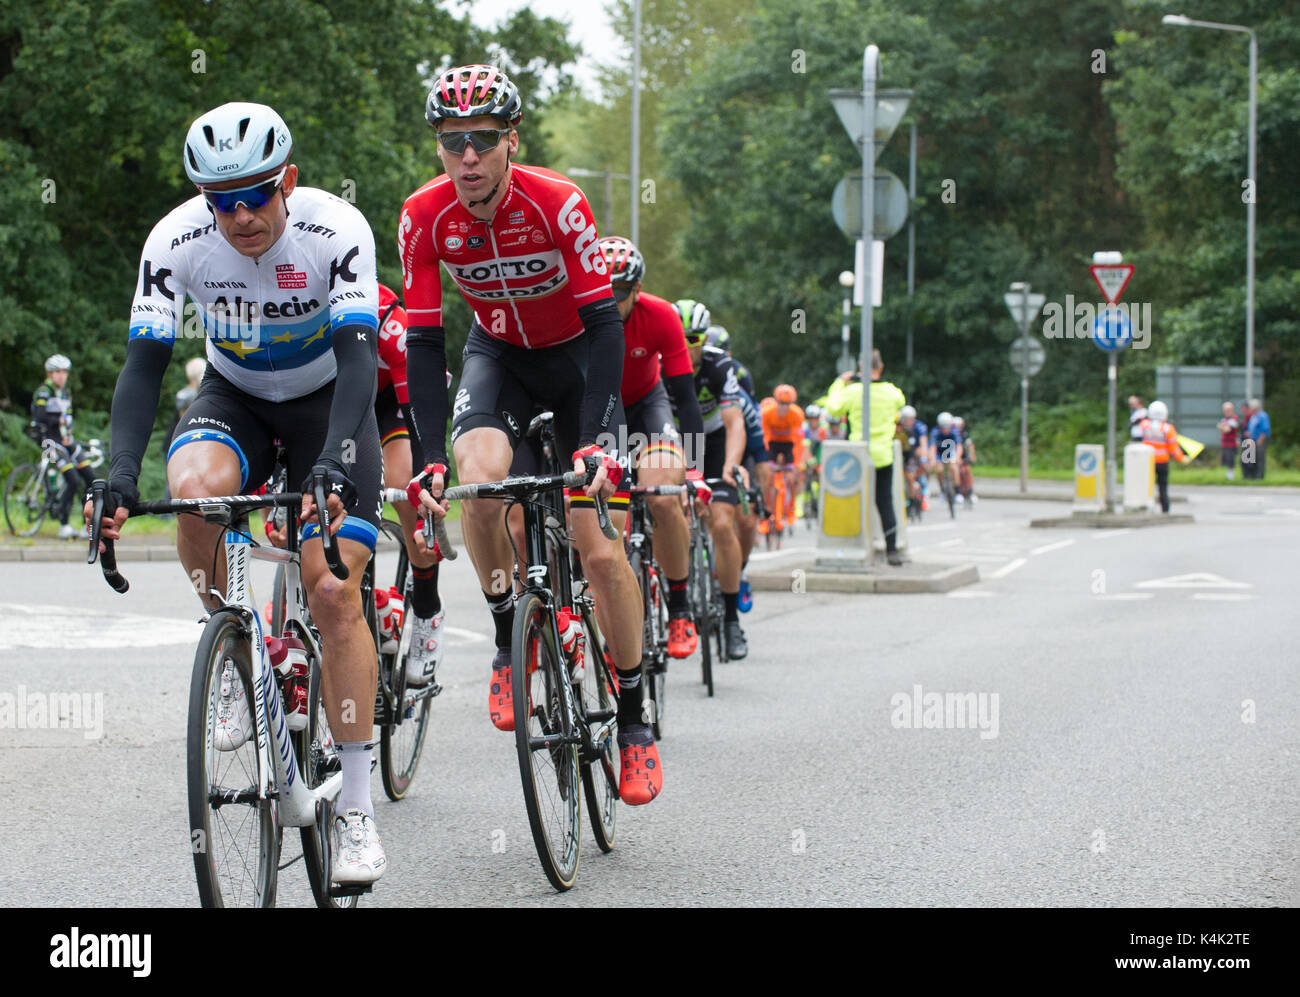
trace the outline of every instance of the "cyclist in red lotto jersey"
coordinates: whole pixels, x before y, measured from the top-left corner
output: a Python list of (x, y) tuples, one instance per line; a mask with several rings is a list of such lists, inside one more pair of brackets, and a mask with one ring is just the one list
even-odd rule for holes
[[(438, 154), (446, 171), (408, 197), (400, 217), (398, 237), (408, 317), (408, 382), (412, 420), (429, 465), (410, 485), (424, 508), (441, 517), (447, 504), (435, 500), (445, 486), (448, 409), (440, 263), (469, 303), (475, 316), (465, 348), (461, 381), (451, 409), (451, 440), (462, 484), (504, 479), (537, 403), (554, 411), (561, 449), (572, 449), (574, 470), (585, 471), (584, 456), (597, 457), (600, 467), (591, 484), (571, 498), (574, 541), (600, 606), (619, 682), (620, 797), (629, 804), (646, 804), (662, 790), (662, 771), (652, 733), (642, 715), (640, 680), (642, 617), (637, 582), (619, 540), (602, 536), (589, 496), (612, 495), (622, 476), (616, 442), (625, 430), (619, 393), (623, 358), (623, 328), (588, 203), (578, 186), (554, 171), (514, 163), (522, 105), (517, 87), (494, 66), (470, 65), (442, 72), (426, 100), (426, 118), (437, 131)], [(461, 528), (495, 624), (497, 649), (489, 691), (489, 714), (498, 729), (514, 730), (511, 678), (512, 594), (508, 584), (513, 556), (497, 502), (465, 502)]]
[[(629, 239), (612, 235), (600, 241), (624, 329), (624, 362), (621, 390), (630, 442), (625, 448), (634, 459), (638, 484), (648, 486), (682, 484), (688, 472), (696, 480), (703, 480), (698, 465), (687, 472), (681, 438), (690, 439), (694, 466), (703, 452), (703, 421), (695, 391), (693, 369), (681, 321), (672, 303), (641, 290), (646, 267), (642, 254)], [(688, 602), (689, 549), (690, 537), (680, 500), (674, 496), (657, 496), (648, 500), (655, 527), (653, 550), (669, 584), (669, 634), (667, 650), (672, 658), (684, 659), (699, 645)], [(681, 433), (675, 427), (673, 411), (680, 415)]]

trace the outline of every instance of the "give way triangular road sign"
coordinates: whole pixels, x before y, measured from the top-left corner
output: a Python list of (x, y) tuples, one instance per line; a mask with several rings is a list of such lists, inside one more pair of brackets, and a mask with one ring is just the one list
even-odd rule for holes
[(1110, 265), (1094, 264), (1089, 266), (1090, 272), (1109, 304), (1114, 304), (1118, 302), (1135, 270), (1135, 264), (1124, 264)]

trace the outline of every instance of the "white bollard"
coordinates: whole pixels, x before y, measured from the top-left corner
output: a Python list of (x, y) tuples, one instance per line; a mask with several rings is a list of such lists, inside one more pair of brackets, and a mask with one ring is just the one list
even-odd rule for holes
[(1126, 511), (1154, 511), (1155, 506), (1154, 477), (1155, 449), (1143, 443), (1129, 443), (1124, 450), (1124, 471), (1123, 504)]

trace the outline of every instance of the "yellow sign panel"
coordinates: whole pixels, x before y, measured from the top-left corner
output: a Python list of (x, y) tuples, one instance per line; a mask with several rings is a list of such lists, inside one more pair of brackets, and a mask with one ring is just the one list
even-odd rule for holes
[(846, 497), (839, 497), (823, 492), (823, 530), (826, 535), (831, 536), (851, 537), (860, 535), (862, 518), (862, 492)]

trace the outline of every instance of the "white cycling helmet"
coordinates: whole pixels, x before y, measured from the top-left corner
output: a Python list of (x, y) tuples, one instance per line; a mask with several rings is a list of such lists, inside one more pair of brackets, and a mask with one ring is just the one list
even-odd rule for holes
[(912, 418), (916, 417), (916, 412), (915, 408), (909, 405), (905, 405), (900, 411), (899, 415), (900, 419)]
[(949, 429), (953, 424), (954, 418), (949, 412), (945, 411), (939, 414), (937, 418), (937, 425), (942, 429)]
[(56, 354), (49, 357), (45, 362), (45, 370), (47, 373), (61, 370), (70, 370), (71, 362), (69, 358), (61, 354)]
[(287, 163), (293, 144), (289, 130), (277, 112), (262, 103), (230, 102), (203, 114), (191, 124), (185, 142), (184, 163), (187, 176), (196, 186), (255, 176), (275, 170)]
[(965, 422), (963, 417), (957, 416), (953, 416), (953, 425), (960, 429), (964, 427)]
[(1162, 422), (1168, 420), (1168, 408), (1164, 402), (1157, 400), (1151, 403), (1147, 410), (1148, 418), (1154, 421), (1158, 421)]

